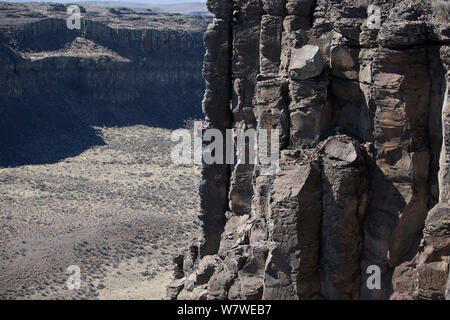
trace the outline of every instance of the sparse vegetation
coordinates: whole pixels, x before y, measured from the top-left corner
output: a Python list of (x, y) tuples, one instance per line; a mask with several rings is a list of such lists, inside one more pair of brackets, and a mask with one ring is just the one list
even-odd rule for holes
[[(191, 235), (199, 230), (196, 218), (198, 210), (197, 186), (200, 176), (198, 168), (174, 166), (170, 161), (171, 139), (169, 130), (142, 126), (116, 128), (96, 128), (106, 145), (92, 148), (76, 157), (66, 159), (58, 163), (0, 169), (0, 284), (0, 298), (147, 298), (151, 297), (160, 298), (172, 272), (171, 257), (177, 253)], [(80, 265), (84, 281), (79, 291), (67, 290), (65, 269), (71, 264)], [(29, 269), (27, 273), (19, 272), (23, 268)], [(133, 289), (138, 284), (139, 290)]]
[(366, 9), (368, 8), (370, 4), (368, 0), (358, 0), (356, 3), (356, 5), (357, 7)]
[(433, 7), (434, 15), (439, 18), (442, 19), (448, 23), (448, 22), (450, 18), (450, 1), (446, 0), (434, 0), (433, 3)]

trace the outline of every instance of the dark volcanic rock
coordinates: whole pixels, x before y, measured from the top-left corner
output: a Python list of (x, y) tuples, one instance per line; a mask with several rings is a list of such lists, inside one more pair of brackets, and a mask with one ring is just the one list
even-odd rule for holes
[[(204, 258), (215, 263), (214, 271), (207, 284), (193, 285), (178, 297), (205, 298), (216, 299), (444, 299), (449, 297), (449, 167), (450, 125), (448, 105), (450, 27), (448, 2), (408, 0), (384, 1), (292, 0), (239, 0), (211, 1), (207, 5), (217, 17), (206, 36), (208, 54), (205, 60), (205, 74), (208, 84), (204, 102), (205, 112), (212, 127), (222, 130), (226, 128), (278, 129), (280, 133), (280, 169), (274, 175), (264, 175), (264, 164), (231, 166), (231, 173), (224, 167), (205, 167), (201, 192), (207, 258), (201, 253), (184, 272), (187, 278), (196, 274)], [(368, 286), (373, 277), (370, 270), (380, 270), (380, 287)]]

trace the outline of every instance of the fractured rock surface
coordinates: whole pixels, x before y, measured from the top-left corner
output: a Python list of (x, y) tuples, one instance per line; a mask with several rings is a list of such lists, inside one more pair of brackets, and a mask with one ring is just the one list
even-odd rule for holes
[[(449, 182), (450, 122), (448, 106), (450, 24), (447, 4), (434, 1), (399, 0), (394, 1), (280, 0), (208, 0), (208, 7), (216, 16), (205, 38), (208, 52), (205, 62), (205, 74), (208, 85), (204, 102), (205, 112), (212, 128), (278, 129), (280, 133), (280, 169), (273, 175), (264, 174), (264, 164), (205, 167), (203, 184), (215, 191), (202, 190), (203, 243), (209, 244), (206, 253), (196, 249), (198, 239), (189, 248), (197, 253), (183, 255), (189, 266), (176, 270), (187, 278), (201, 272), (202, 282), (180, 288), (178, 298), (209, 299), (449, 299)], [(381, 287), (368, 286), (374, 265), (379, 270)], [(205, 263), (215, 262), (214, 272), (205, 272)]]

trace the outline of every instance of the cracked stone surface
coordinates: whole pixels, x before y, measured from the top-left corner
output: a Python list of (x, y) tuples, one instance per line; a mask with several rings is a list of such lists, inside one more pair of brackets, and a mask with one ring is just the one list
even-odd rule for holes
[[(208, 0), (208, 7), (216, 16), (206, 36), (208, 54), (205, 60), (205, 77), (208, 83), (203, 107), (212, 128), (277, 128), (280, 133), (280, 171), (272, 176), (260, 175), (262, 165), (206, 167), (203, 173), (203, 184), (215, 191), (202, 190), (203, 247), (208, 251), (198, 250), (196, 239), (183, 258), (192, 262), (188, 269), (180, 267), (176, 270), (187, 278), (204, 267), (204, 258), (217, 264), (206, 285), (186, 287), (179, 283), (179, 297), (197, 299), (441, 299), (448, 298), (449, 256), (449, 205), (450, 124), (448, 99), (450, 26), (448, 16), (449, 4), (442, 1), (398, 0), (394, 1), (280, 0)], [(381, 289), (369, 289), (367, 268), (375, 264), (381, 270)], [(375, 28), (367, 9), (371, 3), (378, 6), (380, 25)]]

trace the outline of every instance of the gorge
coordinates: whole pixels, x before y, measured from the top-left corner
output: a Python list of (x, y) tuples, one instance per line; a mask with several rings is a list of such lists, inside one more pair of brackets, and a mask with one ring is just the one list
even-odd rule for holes
[[(199, 171), (197, 167), (177, 167), (170, 162), (171, 132), (189, 118), (200, 118), (204, 86), (201, 69), (204, 54), (203, 33), (211, 19), (207, 17), (156, 13), (149, 10), (79, 6), (81, 13), (80, 29), (68, 29), (69, 5), (52, 3), (0, 3), (0, 299), (162, 299), (171, 275), (171, 258), (188, 238), (198, 230), (198, 191)], [(67, 281), (74, 275), (71, 270), (79, 270), (80, 288), (68, 288)]]
[(203, 34), (210, 19), (206, 17), (156, 13), (146, 9), (134, 10), (123, 8), (113, 8), (81, 7), (81, 26), (80, 30), (67, 28), (68, 5), (37, 3), (0, 3), (0, 59), (2, 70), (0, 77), (1, 94), (0, 99), (0, 166), (16, 166), (20, 164), (54, 162), (67, 156), (76, 155), (90, 146), (101, 144), (91, 126), (124, 126), (138, 124), (174, 129), (180, 127), (185, 119), (202, 117), (201, 104), (204, 87), (200, 66), (204, 55)]

